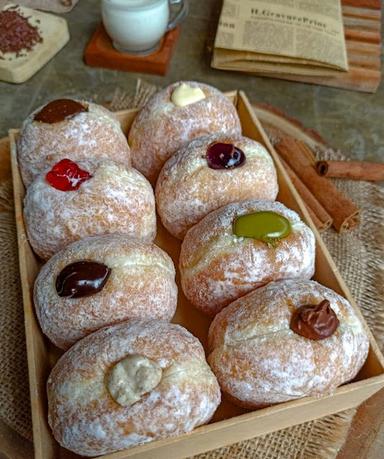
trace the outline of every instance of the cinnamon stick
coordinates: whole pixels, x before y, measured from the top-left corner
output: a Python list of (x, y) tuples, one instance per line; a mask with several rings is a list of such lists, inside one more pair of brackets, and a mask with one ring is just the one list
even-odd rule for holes
[(307, 187), (287, 163), (283, 158), (280, 158), (291, 180), (297, 191), (303, 200), (310, 215), (316, 227), (321, 231), (329, 228), (332, 224), (332, 218)]
[(325, 227), (323, 223), (313, 211), (311, 208), (306, 205), (306, 208), (309, 214), (312, 221), (315, 226), (319, 231), (323, 231), (329, 227)]
[(329, 179), (318, 175), (314, 167), (309, 152), (312, 152), (305, 143), (291, 137), (285, 136), (275, 146), (276, 149), (280, 156), (285, 160), (333, 219), (333, 225), (337, 231), (342, 232), (353, 228), (359, 223), (359, 209), (353, 202), (341, 193)]
[(346, 178), (354, 180), (377, 181), (384, 181), (384, 163), (375, 163), (355, 161), (332, 161), (329, 160), (325, 161), (318, 161), (316, 164), (316, 170), (320, 176), (336, 178)]

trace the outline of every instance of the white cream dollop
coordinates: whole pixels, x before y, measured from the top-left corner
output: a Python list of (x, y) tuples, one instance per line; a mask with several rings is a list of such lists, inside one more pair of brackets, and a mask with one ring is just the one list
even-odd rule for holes
[(115, 401), (122, 406), (129, 406), (139, 401), (142, 396), (156, 387), (160, 382), (162, 378), (162, 370), (157, 363), (141, 355), (131, 355), (116, 363), (110, 372), (107, 384), (109, 392)]
[(204, 93), (201, 88), (197, 87), (192, 87), (185, 83), (180, 84), (173, 92), (171, 96), (171, 100), (176, 106), (183, 107), (197, 102), (206, 98)]

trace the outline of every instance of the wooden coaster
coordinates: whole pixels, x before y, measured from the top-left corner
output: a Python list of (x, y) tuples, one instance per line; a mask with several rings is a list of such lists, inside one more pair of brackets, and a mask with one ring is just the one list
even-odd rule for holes
[(159, 50), (147, 56), (139, 56), (117, 51), (112, 45), (112, 41), (106, 32), (103, 25), (100, 24), (93, 35), (85, 50), (84, 57), (85, 63), (90, 66), (106, 68), (117, 70), (135, 72), (165, 75), (168, 69), (175, 45), (179, 36), (180, 28), (178, 27), (166, 33), (163, 39)]

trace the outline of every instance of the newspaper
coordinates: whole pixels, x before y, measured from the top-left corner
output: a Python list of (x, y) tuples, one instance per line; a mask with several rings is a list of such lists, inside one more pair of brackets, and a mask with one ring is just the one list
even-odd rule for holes
[(340, 0), (224, 0), (215, 41), (212, 67), (267, 73), (276, 72), (309, 75), (332, 75), (336, 72), (348, 71), (348, 65)]

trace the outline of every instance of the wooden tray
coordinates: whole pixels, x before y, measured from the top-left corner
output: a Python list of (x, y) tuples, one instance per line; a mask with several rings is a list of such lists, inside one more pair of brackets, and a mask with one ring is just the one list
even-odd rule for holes
[[(226, 94), (236, 105), (242, 124), (243, 134), (260, 142), (268, 149), (274, 160), (278, 173), (280, 189), (278, 199), (299, 213), (314, 232), (317, 242), (315, 279), (346, 297), (352, 304), (367, 329), (370, 340), (370, 350), (366, 363), (354, 381), (338, 388), (333, 395), (320, 398), (309, 397), (248, 413), (226, 401), (221, 404), (211, 423), (196, 429), (191, 433), (172, 438), (161, 440), (103, 457), (110, 459), (132, 458), (141, 459), (175, 459), (190, 456), (215, 448), (261, 435), (356, 406), (376, 392), (384, 385), (384, 359), (361, 314), (310, 218), (302, 201), (292, 185), (244, 93), (240, 91)], [(47, 404), (45, 386), (50, 370), (60, 355), (60, 351), (56, 348), (43, 336), (35, 316), (32, 300), (33, 283), (41, 265), (32, 250), (28, 242), (23, 221), (22, 210), (24, 190), (18, 167), (15, 142), (18, 132), (13, 129), (10, 133), (12, 170), (19, 249), (19, 259), (23, 293), (32, 413), (35, 454), (36, 459), (71, 458), (79, 457), (61, 448), (54, 440), (47, 422)], [(195, 309), (187, 302), (180, 289), (179, 302), (174, 322), (184, 325), (205, 344), (210, 320)], [(156, 243), (170, 254), (177, 266), (180, 242), (172, 237), (159, 225)], [(137, 111), (130, 110), (117, 113), (123, 129), (127, 133)]]

